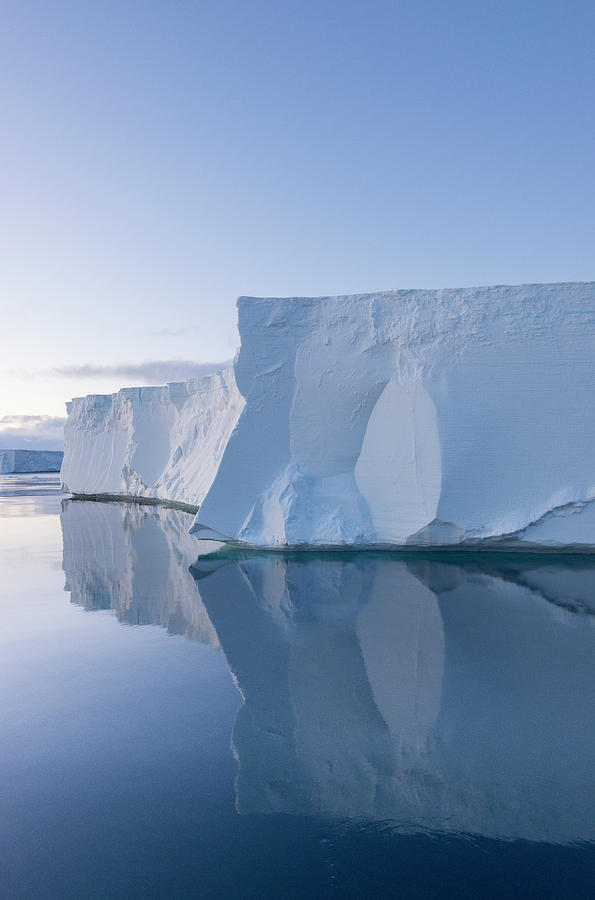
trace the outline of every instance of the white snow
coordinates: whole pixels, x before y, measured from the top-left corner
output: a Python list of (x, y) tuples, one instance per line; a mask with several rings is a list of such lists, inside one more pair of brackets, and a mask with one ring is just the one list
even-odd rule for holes
[(192, 528), (198, 536), (219, 536), (257, 546), (425, 545), (496, 542), (500, 545), (595, 546), (595, 516), (588, 505), (595, 499), (595, 283), (577, 283), (432, 291), (414, 290), (341, 297), (270, 299), (240, 298), (238, 305), (241, 348), (235, 363), (236, 381), (246, 403), (223, 454), (216, 475)]
[(201, 378), (160, 387), (126, 388), (112, 395), (93, 395), (75, 399), (67, 405), (68, 417), (65, 429), (65, 454), (62, 469), (63, 490), (75, 494), (106, 494), (139, 496), (166, 499), (199, 506), (214, 477), (222, 454), (244, 402), (237, 389), (232, 369)]
[(25, 473), (59, 472), (63, 457), (62, 451), (17, 450), (12, 449), (8, 450), (0, 450), (0, 474)]

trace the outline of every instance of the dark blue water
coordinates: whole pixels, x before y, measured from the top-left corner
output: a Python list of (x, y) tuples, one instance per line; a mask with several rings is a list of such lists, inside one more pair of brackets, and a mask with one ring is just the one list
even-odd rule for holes
[(60, 501), (53, 476), (4, 476), (0, 481), (0, 713), (0, 894), (6, 898), (234, 897), (593, 897), (595, 880), (595, 564), (588, 559), (511, 556), (405, 556), (381, 554), (208, 555), (200, 557), (187, 514), (142, 506)]

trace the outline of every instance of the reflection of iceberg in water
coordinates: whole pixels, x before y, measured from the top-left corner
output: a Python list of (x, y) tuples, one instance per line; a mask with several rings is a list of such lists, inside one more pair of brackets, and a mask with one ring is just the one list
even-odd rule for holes
[(595, 568), (570, 569), (571, 595), (583, 591), (580, 601), (556, 593), (557, 606), (543, 598), (562, 581), (560, 569), (534, 562), (454, 564), (356, 554), (348, 558), (256, 556), (215, 566), (205, 559), (194, 567), (202, 598), (245, 700), (237, 718), (232, 741), (238, 758), (237, 801), (240, 812), (289, 813), (389, 821), (402, 828), (474, 833), (494, 837), (566, 842), (595, 838), (593, 751), (595, 731), (593, 618), (564, 608), (588, 603), (588, 584), (595, 588)]
[(584, 558), (569, 564), (535, 557), (357, 554), (264, 554), (204, 557), (195, 563), (198, 544), (187, 533), (189, 515), (175, 510), (129, 505), (66, 501), (62, 515), (66, 580), (74, 602), (90, 609), (112, 608), (124, 623), (157, 625), (223, 650), (244, 699), (231, 738), (238, 761), (237, 806), (240, 812), (282, 813), (387, 822), (408, 831), (428, 830), (555, 842), (595, 840), (593, 749), (595, 733), (595, 564)]
[(178, 510), (134, 504), (106, 503), (65, 500), (62, 506), (61, 520), (63, 535), (63, 566), (66, 576), (66, 590), (71, 591), (71, 600), (89, 610), (112, 609), (121, 621), (135, 625), (156, 624), (174, 633), (218, 647), (217, 638), (188, 569), (196, 557), (196, 540), (187, 533), (193, 516)]
[[(258, 557), (224, 566), (199, 582), (199, 588), (246, 703), (238, 713), (233, 740), (239, 763), (237, 787), (239, 811), (286, 812), (387, 818), (394, 809), (393, 798), (378, 795), (383, 773), (394, 772), (395, 743), (404, 759), (416, 752), (438, 715), (442, 672), (443, 635), (436, 598), (399, 563), (389, 567), (375, 563), (319, 560), (287, 562), (277, 557)], [(400, 611), (395, 603), (394, 577), (402, 577), (403, 603)]]

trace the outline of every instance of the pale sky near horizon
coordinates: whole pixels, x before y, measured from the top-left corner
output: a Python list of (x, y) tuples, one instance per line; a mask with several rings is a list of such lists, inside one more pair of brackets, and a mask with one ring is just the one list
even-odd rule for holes
[(236, 347), (235, 298), (241, 294), (263, 296), (319, 295), (414, 287), (452, 287), (479, 284), (595, 280), (595, 76), (595, 5), (585, 2), (462, 2), (210, 0), (184, 1), (1, 0), (0, 285), (0, 445), (14, 441), (55, 445), (66, 400), (75, 395), (175, 379), (232, 357)]

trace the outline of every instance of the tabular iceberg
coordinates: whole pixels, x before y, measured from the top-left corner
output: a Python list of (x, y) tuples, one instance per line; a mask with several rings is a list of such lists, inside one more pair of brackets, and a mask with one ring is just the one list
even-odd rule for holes
[(0, 474), (14, 474), (37, 473), (59, 472), (62, 463), (63, 455), (61, 451), (12, 450), (0, 450)]
[(432, 291), (414, 290), (339, 297), (274, 299), (239, 298), (238, 304), (241, 347), (235, 363), (235, 378), (245, 404), (193, 526), (194, 533), (258, 546), (427, 545), (480, 544), (497, 541), (498, 545), (595, 548), (595, 282)]
[(76, 495), (107, 495), (155, 498), (187, 504), (196, 508), (201, 502), (216, 473), (219, 462), (244, 403), (236, 387), (232, 368), (215, 374), (162, 387), (128, 388), (111, 395), (91, 395), (75, 399), (67, 405), (68, 417), (65, 429), (65, 452), (62, 474), (63, 490)]

